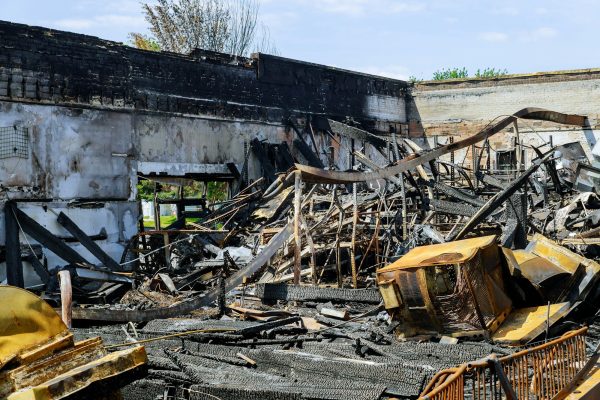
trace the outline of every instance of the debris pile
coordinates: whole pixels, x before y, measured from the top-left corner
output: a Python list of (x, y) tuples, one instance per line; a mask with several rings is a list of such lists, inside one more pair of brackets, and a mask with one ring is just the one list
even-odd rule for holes
[[(65, 260), (61, 275), (47, 270), (32, 245), (25, 249), (26, 257), (46, 284), (38, 289), (51, 304), (61, 304), (77, 325), (84, 321), (97, 327), (74, 329), (81, 339), (98, 335), (115, 348), (144, 343), (149, 354), (148, 375), (125, 388), (125, 398), (220, 398), (365, 399), (418, 397), (438, 371), (494, 354), (509, 355), (518, 347), (553, 338), (588, 321), (594, 336), (598, 300), (600, 208), (593, 163), (576, 145), (526, 149), (536, 157), (526, 165), (520, 140), (509, 169), (490, 169), (490, 137), (525, 118), (584, 127), (585, 117), (529, 108), (494, 122), (473, 136), (431, 149), (408, 138), (375, 135), (348, 123), (313, 117), (302, 132), (289, 120), (296, 137), (292, 144), (266, 145), (255, 139), (249, 151), (261, 162), (264, 178), (246, 183), (241, 173), (237, 194), (205, 211), (199, 220), (190, 221), (183, 217), (166, 229), (141, 231), (131, 239), (120, 261), (112, 260), (62, 212), (56, 220), (104, 264), (93, 265), (13, 205), (7, 205), (7, 238), (20, 231)], [(328, 137), (351, 158), (352, 171), (340, 171), (332, 161), (326, 167), (314, 137), (315, 130)], [(11, 271), (19, 268), (21, 248), (7, 246), (6, 259)], [(454, 152), (471, 149), (471, 164), (454, 162)], [(365, 142), (365, 149), (345, 148), (353, 140)], [(99, 326), (107, 322), (127, 324)]]

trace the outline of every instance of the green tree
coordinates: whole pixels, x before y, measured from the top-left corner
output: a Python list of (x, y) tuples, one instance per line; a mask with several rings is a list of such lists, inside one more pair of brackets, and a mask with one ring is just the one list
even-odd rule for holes
[(188, 53), (197, 48), (236, 55), (246, 56), (253, 51), (259, 51), (273, 53), (277, 52), (270, 40), (267, 28), (258, 21), (259, 5), (258, 0), (158, 0), (154, 3), (142, 2), (143, 13), (150, 26), (151, 37), (136, 33), (130, 34), (131, 41), (136, 47), (151, 50), (159, 49), (179, 53)]

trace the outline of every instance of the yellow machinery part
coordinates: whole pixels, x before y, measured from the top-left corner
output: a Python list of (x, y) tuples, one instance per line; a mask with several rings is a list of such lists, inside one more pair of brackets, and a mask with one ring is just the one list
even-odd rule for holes
[(572, 308), (568, 302), (551, 304), (549, 310), (547, 305), (542, 306), (517, 309), (512, 312), (508, 316), (498, 329), (492, 336), (494, 341), (511, 345), (518, 345), (525, 344), (532, 340), (540, 334), (543, 333), (546, 328), (548, 316), (549, 316), (549, 325), (551, 326), (568, 313)]
[(26, 290), (10, 286), (0, 286), (0, 329), (0, 370), (10, 361), (26, 355), (31, 355), (34, 350), (47, 347), (49, 351), (72, 344), (72, 337), (67, 328), (54, 309), (41, 299)]

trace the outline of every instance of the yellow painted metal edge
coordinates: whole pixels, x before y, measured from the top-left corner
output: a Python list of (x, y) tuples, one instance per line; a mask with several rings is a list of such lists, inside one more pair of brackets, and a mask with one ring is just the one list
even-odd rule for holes
[(19, 356), (25, 361), (29, 361), (51, 353), (57, 350), (63, 346), (72, 345), (73, 341), (64, 337), (71, 335), (67, 328), (53, 308), (40, 298), (32, 293), (20, 288), (0, 285), (0, 327), (0, 369), (10, 361), (19, 360)]
[(590, 372), (577, 383), (577, 385), (569, 395), (564, 400), (593, 400), (600, 399), (600, 364), (597, 364)]
[(53, 400), (62, 399), (86, 388), (94, 383), (102, 381), (136, 369), (147, 363), (147, 356), (143, 345), (133, 348), (111, 353), (99, 359), (79, 367), (75, 368), (48, 381), (43, 384), (14, 393), (7, 397), (7, 400)]
[(103, 347), (101, 338), (97, 337), (78, 342), (74, 346), (59, 353), (10, 370), (0, 373), (0, 399), (10, 393), (44, 382), (44, 376), (51, 372), (54, 376), (68, 371), (68, 370), (90, 362), (106, 355), (108, 351)]
[[(429, 266), (463, 263), (474, 257), (477, 251), (491, 245), (495, 245), (495, 236), (492, 235), (438, 244), (417, 247), (413, 249), (392, 264), (377, 270), (378, 274), (400, 269), (431, 267)], [(444, 258), (443, 255), (455, 255), (455, 258)]]
[[(525, 344), (532, 340), (544, 331), (546, 326), (548, 307), (544, 305), (545, 306), (531, 307), (514, 310), (508, 316), (498, 329), (492, 336), (493, 341), (513, 345)], [(550, 304), (550, 315), (549, 322), (551, 326), (573, 309), (568, 302)]]

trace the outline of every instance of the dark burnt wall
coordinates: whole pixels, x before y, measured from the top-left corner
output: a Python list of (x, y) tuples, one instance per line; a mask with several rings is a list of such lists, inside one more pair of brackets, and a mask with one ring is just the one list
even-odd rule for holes
[[(72, 103), (84, 105), (167, 112), (278, 122), (290, 114), (317, 113), (339, 118), (350, 116), (357, 120), (366, 122), (380, 120), (373, 111), (373, 98), (400, 98), (403, 105), (408, 85), (404, 82), (261, 54), (253, 59), (232, 59), (227, 56), (198, 51), (188, 55), (141, 51), (125, 45), (88, 36), (0, 21), (0, 99), (56, 103)], [(396, 122), (406, 122), (400, 119), (387, 118)]]

